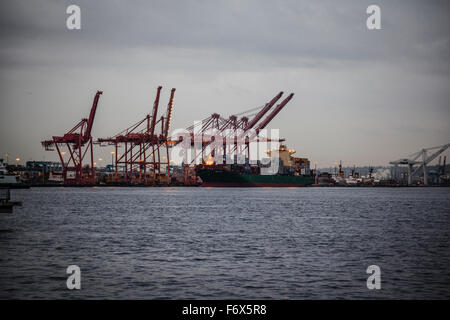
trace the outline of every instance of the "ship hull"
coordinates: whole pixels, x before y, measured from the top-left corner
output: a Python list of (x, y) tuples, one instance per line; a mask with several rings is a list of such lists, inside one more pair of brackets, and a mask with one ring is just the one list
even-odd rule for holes
[(314, 183), (314, 181), (311, 177), (303, 176), (291, 176), (269, 175), (262, 175), (238, 173), (230, 172), (222, 170), (216, 170), (202, 169), (197, 171), (197, 175), (202, 179), (201, 187), (302, 187), (310, 185)]

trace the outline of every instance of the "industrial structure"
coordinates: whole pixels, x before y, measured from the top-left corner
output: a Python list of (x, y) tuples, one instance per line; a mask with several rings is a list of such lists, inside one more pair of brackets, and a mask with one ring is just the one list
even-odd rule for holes
[(174, 100), (175, 88), (171, 90), (169, 101), (167, 107), (166, 113), (158, 118), (158, 109), (162, 87), (158, 86), (151, 114), (147, 114), (144, 118), (133, 125), (111, 137), (105, 138), (100, 138), (95, 142), (102, 146), (114, 146), (114, 151), (111, 152), (114, 158), (114, 173), (112, 178), (112, 182), (116, 183), (157, 185), (170, 183), (170, 163), (169, 148), (171, 142), (168, 137)]
[[(390, 164), (394, 166), (394, 176), (396, 171), (396, 167), (399, 165), (408, 165), (408, 185), (413, 185), (413, 177), (420, 173), (421, 170), (423, 170), (423, 184), (428, 186), (428, 174), (427, 165), (432, 161), (438, 156), (450, 147), (450, 143), (435, 147), (423, 149), (415, 153), (410, 155), (406, 158), (399, 159), (395, 161), (391, 161)], [(427, 155), (429, 151), (434, 151), (431, 155)], [(445, 157), (444, 159), (444, 171), (445, 169)], [(417, 168), (413, 166), (418, 165)]]
[[(217, 113), (213, 113), (210, 117), (204, 119), (186, 129), (189, 133), (191, 141), (191, 145), (194, 146), (196, 142), (200, 142), (201, 147), (201, 151), (195, 154), (192, 160), (187, 165), (191, 165), (198, 162), (198, 157), (202, 159), (201, 163), (205, 165), (205, 159), (219, 159), (215, 156), (219, 153), (225, 157), (226, 154), (232, 154), (238, 147), (238, 139), (242, 140), (242, 144), (243, 150), (239, 150), (241, 154), (250, 160), (250, 152), (249, 143), (257, 138), (257, 141), (274, 141), (268, 138), (261, 138), (256, 136), (265, 128), (286, 105), (292, 98), (294, 94), (292, 93), (273, 109), (271, 113), (262, 121), (258, 123), (272, 108), (275, 104), (282, 96), (284, 92), (280, 92), (262, 107), (255, 108), (236, 115), (229, 116), (228, 119), (224, 118)], [(238, 118), (239, 116), (256, 110), (260, 111), (256, 113)], [(175, 137), (172, 139), (179, 143), (183, 140), (182, 137)], [(227, 149), (227, 140), (230, 139), (234, 141)], [(223, 141), (215, 141), (217, 135), (221, 137)], [(251, 120), (248, 117), (255, 115)], [(279, 139), (278, 142), (285, 140)]]
[[(168, 105), (164, 114), (158, 115), (162, 87), (158, 86), (156, 95), (151, 112), (138, 122), (113, 136), (98, 139), (94, 142), (91, 134), (101, 91), (97, 91), (91, 109), (89, 118), (83, 119), (69, 131), (61, 136), (54, 136), (49, 140), (41, 141), (46, 150), (56, 150), (61, 164), (61, 177), (65, 185), (89, 185), (97, 183), (94, 158), (94, 144), (102, 146), (113, 146), (115, 151), (111, 151), (112, 163), (109, 169), (104, 172), (111, 177), (105, 182), (120, 184), (137, 184), (154, 185), (169, 184), (171, 180), (171, 164), (169, 148), (184, 141), (181, 137), (173, 138), (169, 137), (169, 132), (174, 102), (175, 87), (171, 89)], [(210, 158), (215, 159), (220, 152), (225, 159), (227, 154), (231, 154), (239, 148), (238, 153), (246, 159), (250, 159), (250, 153), (249, 142), (254, 141), (284, 141), (284, 139), (272, 139), (259, 137), (259, 133), (268, 125), (293, 97), (293, 92), (275, 107), (276, 102), (282, 97), (284, 92), (280, 92), (263, 106), (230, 116), (227, 120), (217, 113), (186, 129), (191, 140), (191, 146), (199, 147), (196, 142), (201, 141), (200, 146), (201, 151), (196, 154), (191, 162), (183, 164), (187, 172), (195, 168), (196, 159), (201, 156), (201, 164), (205, 164), (205, 159)], [(212, 132), (221, 134), (220, 141), (216, 139)], [(46, 179), (45, 172), (38, 177), (41, 181)], [(59, 174), (53, 170), (52, 177)], [(229, 139), (235, 142), (227, 145)], [(39, 163), (39, 172), (42, 169)]]
[[(276, 103), (282, 96), (284, 92), (280, 92), (263, 106), (251, 109), (238, 114), (232, 115), (226, 118), (217, 113), (213, 113), (210, 117), (204, 119), (187, 128), (186, 131), (190, 139), (190, 146), (193, 147), (194, 154), (191, 160), (183, 164), (184, 168), (184, 180), (186, 184), (196, 184), (196, 165), (214, 165), (218, 159), (222, 164), (229, 161), (236, 162), (235, 159), (227, 159), (227, 155), (235, 154), (236, 157), (240, 156), (244, 158), (244, 162), (250, 160), (250, 150), (249, 143), (253, 141), (258, 142), (266, 141), (264, 142), (274, 141), (281, 142), (285, 139), (272, 139), (264, 137), (260, 137), (259, 134), (275, 117), (286, 105), (293, 97), (293, 92), (280, 103), (274, 107)], [(175, 145), (184, 141), (185, 137), (181, 136), (171, 137)], [(271, 109), (272, 110), (267, 117), (260, 121)]]
[[(46, 150), (56, 150), (61, 164), (42, 161), (29, 161), (23, 170), (9, 166), (9, 170), (21, 175), (22, 180), (32, 184), (93, 185), (98, 184), (137, 185), (167, 185), (171, 184), (198, 185), (197, 171), (202, 169), (208, 178), (212, 171), (204, 170), (222, 170), (226, 176), (231, 171), (236, 175), (252, 173), (253, 185), (262, 178), (255, 176), (264, 171), (267, 166), (254, 156), (258, 151), (250, 147), (251, 142), (283, 142), (284, 138), (268, 137), (262, 132), (294, 96), (293, 92), (278, 103), (284, 92), (280, 92), (262, 106), (232, 115), (227, 118), (216, 113), (186, 128), (180, 136), (177, 132), (170, 138), (169, 133), (174, 103), (175, 88), (171, 89), (167, 108), (160, 114), (159, 107), (162, 87), (158, 86), (151, 111), (141, 120), (113, 136), (93, 140), (92, 131), (100, 96), (103, 91), (97, 91), (91, 106), (89, 117), (81, 119), (73, 128), (66, 133), (41, 142)], [(428, 169), (429, 164), (450, 147), (449, 143), (436, 147), (423, 149), (406, 157), (391, 162), (391, 180), (383, 185), (399, 185), (406, 184), (406, 176), (408, 185), (418, 184), (429, 185), (449, 185), (449, 177), (446, 173), (446, 157), (439, 159), (439, 166)], [(277, 151), (279, 165), (276, 174), (297, 176), (318, 174), (309, 170), (309, 159), (292, 157), (293, 150), (288, 150), (283, 144)], [(352, 169), (352, 175), (346, 178), (340, 162), (339, 173), (335, 172), (334, 185), (373, 185), (375, 181), (372, 176), (373, 168), (369, 167), (368, 176), (359, 178), (359, 173)], [(112, 146), (111, 157), (111, 164), (103, 168), (97, 168), (94, 159), (94, 145)], [(169, 150), (180, 143), (184, 144), (184, 152), (191, 153), (194, 157), (185, 158), (181, 166), (173, 166)], [(330, 175), (326, 174), (324, 179), (326, 185), (330, 185)], [(273, 164), (273, 158), (270, 150), (266, 150), (266, 154), (272, 157), (268, 160)], [(314, 185), (322, 185), (320, 176)], [(397, 168), (401, 165), (407, 165), (407, 169)], [(400, 170), (402, 179), (398, 177)]]
[[(97, 91), (93, 101), (89, 117), (88, 119), (84, 118), (72, 129), (62, 136), (53, 136), (51, 140), (46, 140), (41, 142), (45, 150), (52, 151), (56, 148), (62, 167), (62, 172), (64, 184), (93, 184), (95, 181), (95, 176), (93, 154), (93, 140), (91, 134), (99, 99), (103, 91)], [(68, 150), (68, 160), (63, 159), (66, 153), (64, 149)], [(82, 165), (87, 156), (88, 162), (85, 166)]]

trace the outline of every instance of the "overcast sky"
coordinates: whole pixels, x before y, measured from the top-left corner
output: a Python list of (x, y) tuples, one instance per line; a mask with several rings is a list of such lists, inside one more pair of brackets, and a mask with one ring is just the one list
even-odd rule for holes
[[(172, 128), (183, 128), (216, 112), (225, 116), (262, 105), (282, 90), (295, 93), (294, 98), (268, 127), (279, 128), (289, 147), (297, 150), (297, 154), (318, 162), (321, 168), (340, 160), (346, 165), (382, 165), (421, 149), (450, 142), (450, 34), (450, 1), (298, 1), (251, 1), (239, 0), (167, 1), (97, 1), (1, 0), (0, 5), (0, 94), (1, 100), (0, 133), (0, 151), (3, 157), (7, 151), (12, 159), (19, 157), (23, 160), (57, 160), (56, 153), (43, 151), (40, 141), (66, 132), (82, 118), (87, 117), (96, 90), (103, 90), (93, 130), (94, 138), (111, 136), (144, 117), (151, 110), (157, 85), (163, 85), (161, 105), (166, 107), (171, 87), (176, 88)], [(74, 3), (81, 7), (81, 30), (67, 30), (66, 25), (66, 7)], [(366, 7), (377, 3), (381, 9), (381, 30), (368, 30), (366, 26)], [(95, 156), (107, 158), (110, 150), (97, 148)]]

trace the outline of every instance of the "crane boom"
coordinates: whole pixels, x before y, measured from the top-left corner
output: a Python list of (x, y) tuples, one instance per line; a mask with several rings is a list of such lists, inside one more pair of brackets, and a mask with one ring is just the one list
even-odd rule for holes
[(255, 126), (258, 121), (269, 111), (276, 102), (280, 99), (283, 94), (283, 91), (281, 91), (269, 102), (268, 102), (262, 110), (256, 114), (256, 116), (249, 122), (248, 123), (244, 129), (244, 133), (245, 132)]
[(153, 111), (151, 122), (150, 132), (152, 137), (154, 134), (156, 122), (156, 120), (158, 109), (160, 94), (160, 92), (162, 88), (162, 86), (158, 86), (157, 91), (156, 97), (154, 102)]
[(256, 130), (257, 133), (261, 130), (265, 128), (270, 122), (284, 107), (292, 98), (294, 95), (294, 93), (291, 93), (288, 97), (283, 100), (280, 104), (278, 104), (274, 110), (259, 124)]
[(165, 133), (164, 131), (164, 136), (167, 140), (169, 130), (172, 113), (173, 103), (175, 91), (177, 89), (173, 88), (172, 88), (170, 97), (167, 109), (166, 119), (166, 123), (164, 127)]
[[(435, 148), (439, 148), (437, 151), (430, 156), (423, 160), (425, 161), (419, 165), (412, 173), (412, 175), (415, 175), (425, 164), (425, 166), (432, 161), (439, 155), (443, 152), (448, 148), (450, 147), (450, 142), (449, 144), (443, 145)], [(436, 149), (434, 148), (428, 148), (430, 149), (426, 149), (423, 151), (427, 150)]]
[(95, 95), (90, 114), (87, 124), (86, 130), (83, 137), (84, 142), (88, 141), (90, 138), (94, 120), (98, 103), (100, 95), (104, 92), (101, 91), (97, 91), (96, 95)]

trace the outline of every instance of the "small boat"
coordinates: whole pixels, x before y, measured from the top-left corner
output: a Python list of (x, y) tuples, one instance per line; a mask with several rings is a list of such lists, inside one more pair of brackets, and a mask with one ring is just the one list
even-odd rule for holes
[(2, 159), (0, 159), (0, 187), (3, 188), (8, 188), (12, 189), (21, 188), (29, 188), (29, 186), (23, 183), (21, 180), (19, 175), (9, 174), (7, 170), (6, 166)]

